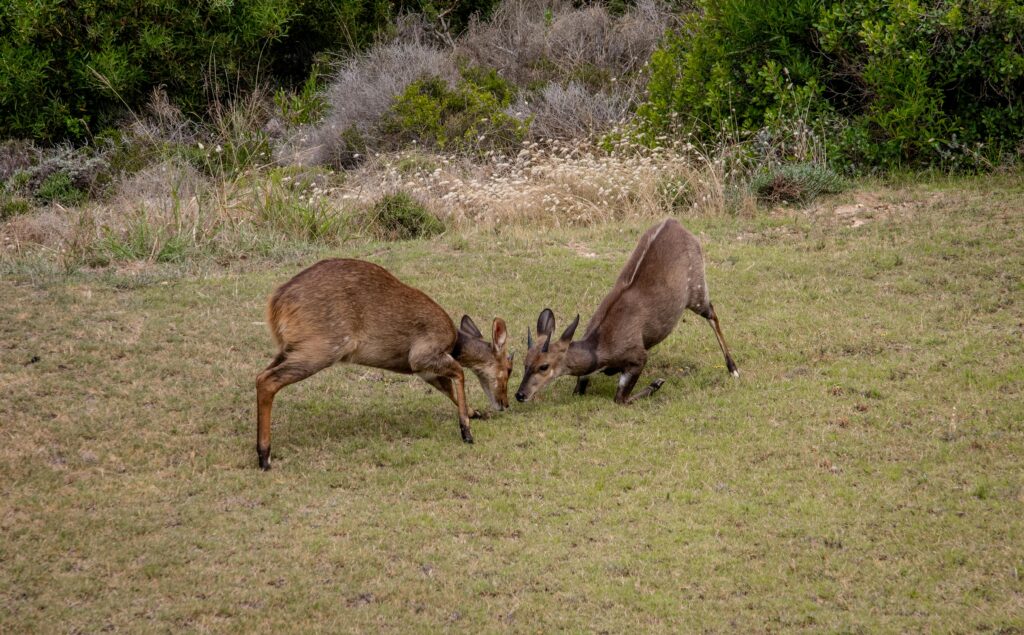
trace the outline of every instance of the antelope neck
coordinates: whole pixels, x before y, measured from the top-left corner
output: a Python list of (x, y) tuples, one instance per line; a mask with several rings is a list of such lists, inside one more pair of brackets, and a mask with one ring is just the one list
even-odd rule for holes
[(576, 376), (582, 376), (591, 374), (600, 368), (597, 353), (597, 345), (596, 338), (587, 338), (582, 340), (576, 341), (571, 343), (566, 351), (565, 366), (569, 374)]
[(455, 344), (450, 353), (451, 356), (465, 366), (465, 362), (477, 361), (482, 357), (483, 349), (480, 347), (486, 347), (486, 344), (477, 339), (458, 330)]

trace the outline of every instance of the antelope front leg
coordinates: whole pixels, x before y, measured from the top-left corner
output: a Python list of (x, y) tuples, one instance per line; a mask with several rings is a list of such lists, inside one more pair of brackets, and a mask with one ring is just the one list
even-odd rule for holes
[(637, 400), (650, 396), (657, 392), (665, 382), (665, 380), (660, 378), (655, 380), (647, 387), (638, 393), (629, 397), (625, 403), (630, 404)]
[(590, 380), (590, 376), (582, 376), (578, 377), (576, 385), (573, 392), (573, 395), (583, 396), (586, 392)]
[(460, 367), (457, 376), (452, 379), (454, 385), (459, 416), (460, 433), (463, 441), (470, 444), (474, 443), (474, 441), (469, 423), (469, 411), (465, 396), (464, 376)]
[(640, 374), (643, 369), (643, 365), (631, 368), (625, 370), (621, 373), (615, 398), (615, 402), (622, 405), (629, 405), (635, 401), (652, 395), (659, 390), (664, 383), (665, 379), (656, 379), (647, 387), (635, 395), (630, 395), (637, 382)]

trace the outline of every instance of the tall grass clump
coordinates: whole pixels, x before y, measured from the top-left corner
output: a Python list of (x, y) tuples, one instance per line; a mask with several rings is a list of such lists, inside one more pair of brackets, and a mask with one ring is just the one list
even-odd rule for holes
[(324, 195), (326, 191), (321, 188), (316, 179), (304, 175), (275, 170), (264, 176), (253, 187), (252, 205), (255, 212), (252, 222), (258, 227), (271, 230), (290, 240), (318, 243), (338, 241), (345, 236), (347, 228), (346, 218), (342, 211), (331, 205)]

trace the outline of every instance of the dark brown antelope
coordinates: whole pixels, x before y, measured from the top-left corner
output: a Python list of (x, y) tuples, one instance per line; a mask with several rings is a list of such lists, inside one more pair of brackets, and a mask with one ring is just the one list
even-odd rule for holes
[(471, 318), (464, 316), (457, 331), (447, 313), (425, 293), (404, 284), (377, 264), (351, 259), (327, 259), (312, 265), (278, 288), (268, 300), (267, 321), (279, 351), (270, 365), (257, 377), (257, 449), (260, 468), (269, 470), (271, 413), (274, 396), (283, 387), (302, 380), (335, 363), (347, 362), (408, 374), (416, 374), (455, 403), (463, 442), (474, 442), (468, 420), (481, 415), (468, 407), (465, 395), (463, 365), (476, 374), (494, 409), (502, 410), (508, 406), (507, 383), (513, 361), (506, 354), (506, 324), (499, 318), (494, 318), (491, 343), (486, 342)]
[(534, 342), (528, 330), (525, 373), (516, 395), (517, 401), (526, 402), (552, 380), (563, 375), (579, 377), (573, 394), (584, 395), (591, 374), (599, 370), (608, 375), (621, 373), (615, 398), (616, 403), (627, 404), (656, 392), (665, 381), (659, 378), (637, 395), (630, 395), (647, 361), (647, 351), (665, 339), (672, 331), (687, 308), (707, 319), (715, 333), (730, 373), (738, 377), (738, 370), (730, 355), (707, 289), (702, 251), (698, 240), (674, 219), (667, 219), (643, 234), (610, 293), (603, 299), (580, 341), (571, 341), (580, 320), (578, 315), (557, 340), (552, 339), (556, 319), (550, 309), (543, 309), (537, 321), (538, 342)]

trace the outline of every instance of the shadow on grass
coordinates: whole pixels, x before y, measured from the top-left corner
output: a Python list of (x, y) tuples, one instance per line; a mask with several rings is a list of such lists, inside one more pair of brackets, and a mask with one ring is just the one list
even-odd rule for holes
[(454, 405), (438, 393), (435, 404), (413, 404), (406, 400), (396, 400), (385, 404), (383, 396), (379, 403), (355, 404), (342, 395), (316, 399), (299, 399), (277, 407), (279, 414), (275, 423), (275, 438), (295, 449), (322, 445), (326, 442), (337, 442), (356, 439), (372, 440), (386, 440), (396, 438), (433, 438), (448, 434), (458, 438), (457, 412)]

